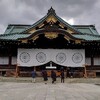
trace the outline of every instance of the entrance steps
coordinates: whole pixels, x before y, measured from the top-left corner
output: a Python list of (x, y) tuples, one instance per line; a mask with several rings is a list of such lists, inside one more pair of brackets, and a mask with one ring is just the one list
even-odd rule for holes
[[(99, 83), (100, 83), (100, 78), (65, 78), (65, 83), (96, 83), (94, 84)], [(27, 82), (25, 83), (32, 82), (32, 78), (30, 77), (16, 77), (18, 78), (14, 77), (0, 77), (0, 82), (25, 82), (23, 83)], [(52, 83), (52, 80), (49, 76), (48, 81), (43, 81), (43, 78), (41, 77), (37, 77), (36, 79), (36, 83), (46, 83), (44, 82), (48, 83)], [(61, 81), (60, 77), (58, 77), (56, 83), (61, 83)]]

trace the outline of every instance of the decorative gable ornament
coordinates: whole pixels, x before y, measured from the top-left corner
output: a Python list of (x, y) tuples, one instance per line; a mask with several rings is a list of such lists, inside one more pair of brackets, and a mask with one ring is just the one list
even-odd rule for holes
[(49, 39), (53, 39), (58, 37), (58, 33), (54, 32), (46, 32), (45, 35), (45, 37)]

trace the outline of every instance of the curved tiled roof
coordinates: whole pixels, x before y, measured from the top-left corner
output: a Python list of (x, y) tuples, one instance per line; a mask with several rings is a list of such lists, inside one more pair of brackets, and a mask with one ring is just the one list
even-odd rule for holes
[(99, 34), (96, 29), (94, 25), (73, 25), (73, 27), (74, 27), (80, 31), (82, 32), (80, 33), (83, 33), (84, 35), (84, 33), (96, 35), (100, 35)]
[[(14, 34), (2, 34), (2, 35), (0, 35), (0, 40), (15, 40), (15, 41), (22, 38), (27, 38), (30, 37), (32, 34), (19, 34), (19, 33), (14, 33)], [(99, 35), (92, 35), (92, 34), (73, 34), (72, 37), (75, 37), (76, 39), (81, 39), (86, 41), (100, 41), (100, 36)], [(33, 33), (34, 34), (34, 33)]]
[(31, 25), (27, 25), (17, 24), (12, 24), (8, 25), (8, 26), (5, 32), (3, 33), (6, 34), (19, 33), (20, 33), (29, 28)]
[(50, 8), (50, 11), (49, 9), (47, 15), (42, 18), (38, 21), (32, 25), (28, 25), (16, 24), (12, 24), (8, 25), (8, 26), (4, 34), (0, 35), (0, 40), (17, 40), (21, 38), (24, 38), (31, 37), (29, 36), (35, 33), (29, 34), (27, 34), (28, 31), (33, 28), (44, 22), (50, 15), (53, 15), (59, 22), (64, 24), (64, 26), (68, 27), (68, 28), (73, 30), (78, 34), (71, 34), (73, 38), (74, 37), (78, 39), (82, 39), (88, 41), (98, 41), (100, 40), (100, 36), (96, 29), (94, 25), (71, 25), (64, 21), (63, 19), (56, 15), (55, 10), (52, 8)]

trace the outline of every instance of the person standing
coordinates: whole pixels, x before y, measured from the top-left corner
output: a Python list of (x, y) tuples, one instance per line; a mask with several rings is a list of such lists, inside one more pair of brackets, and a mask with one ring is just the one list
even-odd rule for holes
[(74, 71), (73, 68), (71, 68), (70, 72), (70, 76), (72, 79), (74, 75)]
[(44, 74), (44, 81), (47, 81), (48, 79), (47, 71), (45, 69)]
[(52, 70), (51, 72), (52, 84), (56, 81), (56, 73)]
[(44, 81), (44, 70), (42, 70), (41, 74), (43, 78)]
[(60, 77), (61, 75), (61, 84), (63, 82), (64, 84), (64, 77), (65, 79), (64, 75), (64, 71), (62, 69), (61, 73)]
[(48, 79), (47, 71), (43, 70), (42, 72), (42, 76), (44, 80), (45, 81), (49, 80)]
[(34, 82), (35, 84), (36, 80), (36, 72), (34, 71), (32, 71), (32, 82)]

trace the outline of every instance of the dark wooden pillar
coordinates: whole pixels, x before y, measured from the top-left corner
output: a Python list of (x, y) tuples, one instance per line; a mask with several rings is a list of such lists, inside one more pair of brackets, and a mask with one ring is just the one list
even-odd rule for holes
[(92, 54), (91, 59), (91, 70), (93, 68), (94, 64), (94, 58)]
[(86, 64), (84, 67), (84, 77), (87, 78), (87, 73)]
[(8, 50), (9, 61), (8, 63), (9, 69), (11, 67), (12, 63), (12, 56), (11, 47), (9, 47)]
[(8, 62), (9, 68), (10, 68), (12, 64), (12, 56), (13, 55), (9, 54), (9, 64)]

